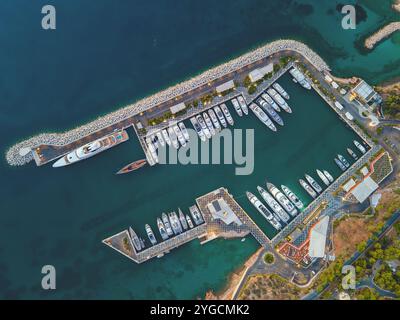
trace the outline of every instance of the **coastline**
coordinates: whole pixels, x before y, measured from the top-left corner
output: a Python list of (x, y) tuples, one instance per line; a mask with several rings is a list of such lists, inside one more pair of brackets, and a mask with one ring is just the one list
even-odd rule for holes
[(248, 269), (252, 267), (257, 260), (257, 259), (264, 249), (261, 247), (247, 259), (243, 265), (229, 275), (228, 280), (225, 286), (219, 291), (214, 293), (212, 290), (207, 291), (205, 295), (205, 300), (232, 300), (236, 290), (239, 286), (245, 279), (246, 274)]
[(95, 120), (71, 130), (66, 131), (62, 133), (43, 133), (22, 141), (10, 147), (6, 152), (6, 159), (9, 165), (16, 166), (23, 165), (33, 160), (32, 152), (19, 152), (33, 149), (41, 145), (46, 145), (63, 146), (111, 125), (147, 110), (165, 101), (173, 99), (200, 86), (222, 77), (238, 69), (246, 66), (254, 62), (282, 51), (294, 51), (302, 55), (314, 65), (319, 70), (331, 70), (324, 60), (304, 43), (298, 41), (285, 39), (287, 40), (277, 40), (260, 47), (231, 60), (216, 67), (210, 69), (188, 80), (166, 89), (132, 104), (100, 117)]

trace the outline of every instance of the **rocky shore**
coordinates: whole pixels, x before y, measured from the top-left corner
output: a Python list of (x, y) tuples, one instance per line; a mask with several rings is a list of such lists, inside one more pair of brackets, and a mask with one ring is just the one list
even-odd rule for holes
[(65, 145), (104, 128), (151, 108), (161, 103), (174, 98), (198, 87), (266, 57), (278, 52), (290, 50), (298, 53), (302, 55), (320, 71), (329, 70), (329, 66), (325, 63), (323, 59), (307, 46), (300, 42), (292, 40), (277, 40), (243, 55), (219, 66), (213, 68), (189, 80), (185, 81), (144, 99), (101, 117), (89, 123), (63, 133), (45, 133), (32, 137), (13, 146), (6, 152), (6, 159), (9, 164), (14, 166), (23, 165), (33, 160), (33, 153), (28, 151), (42, 145), (53, 145), (58, 146)]
[(365, 47), (369, 49), (373, 49), (376, 44), (382, 40), (388, 37), (393, 33), (399, 30), (400, 30), (400, 22), (392, 22), (381, 29), (369, 37), (365, 40)]

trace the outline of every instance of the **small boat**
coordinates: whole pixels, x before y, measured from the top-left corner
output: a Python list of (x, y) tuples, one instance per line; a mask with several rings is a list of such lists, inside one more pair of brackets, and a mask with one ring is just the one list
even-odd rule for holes
[(143, 238), (139, 238), (140, 243), (143, 250), (145, 247), (145, 242)]
[(188, 224), (190, 228), (193, 228), (194, 226), (192, 221), (190, 217), (188, 216), (190, 215), (187, 215), (185, 216)]
[(193, 219), (194, 219), (195, 224), (198, 225), (204, 222), (202, 215), (199, 210), (197, 206), (196, 205), (189, 207), (190, 214), (191, 214)]
[(214, 109), (215, 112), (218, 118), (222, 125), (222, 126), (226, 128), (227, 127), (227, 123), (223, 114), (219, 106), (215, 106)]
[(308, 182), (313, 188), (313, 189), (319, 193), (323, 192), (322, 191), (322, 187), (310, 176), (311, 175), (305, 174), (305, 177)]
[(243, 116), (243, 112), (239, 103), (237, 99), (235, 98), (231, 100), (232, 103), (238, 115), (241, 117)]
[(227, 121), (230, 125), (234, 125), (234, 122), (232, 117), (230, 113), (228, 108), (225, 103), (222, 103), (221, 106), (221, 108)]
[(323, 170), (324, 175), (328, 178), (328, 179), (331, 184), (334, 180), (333, 176), (326, 170)]
[(213, 109), (209, 109), (208, 112), (209, 115), (213, 123), (213, 124), (217, 131), (221, 130), (221, 127), (217, 117)]
[(317, 194), (311, 186), (306, 182), (302, 179), (299, 179), (299, 182), (300, 184), (312, 198), (316, 198), (317, 196)]
[(357, 155), (351, 148), (347, 148), (347, 151), (351, 157), (355, 160), (358, 160), (358, 156)]
[(179, 207), (178, 209), (179, 219), (181, 224), (183, 228), (183, 229), (187, 230), (188, 228), (188, 224), (183, 213)]
[(350, 166), (349, 162), (340, 154), (338, 154), (338, 159), (343, 163), (346, 168), (349, 168)]
[(169, 236), (173, 236), (174, 234), (173, 230), (172, 229), (168, 218), (166, 214), (164, 213), (162, 213), (162, 220), (164, 224), (166, 231), (168, 235)]
[(133, 229), (131, 228), (133, 227), (129, 227), (129, 234), (133, 244), (136, 250), (136, 251), (140, 251), (142, 248), (140, 241), (137, 235)]
[(203, 115), (203, 117), (208, 128), (212, 136), (216, 134), (216, 132), (212, 122), (207, 112), (204, 112)]
[(178, 219), (175, 212), (170, 212), (168, 215), (171, 226), (173, 231), (176, 235), (182, 232), (182, 229)]
[(146, 159), (142, 159), (133, 162), (125, 166), (116, 173), (117, 174), (123, 174), (128, 173), (132, 171), (134, 171), (142, 167), (147, 163)]
[(164, 129), (161, 131), (164, 139), (168, 146), (171, 146), (171, 141), (169, 137), (168, 133), (166, 129)]
[(180, 129), (186, 141), (188, 142), (190, 138), (187, 130), (183, 122), (179, 122), (181, 123), (178, 123)]
[(167, 240), (169, 237), (167, 233), (164, 225), (161, 219), (159, 218), (157, 218), (157, 224), (159, 231), (160, 234), (163, 240)]
[(146, 223), (145, 228), (146, 232), (150, 241), (153, 244), (151, 245), (155, 245), (157, 242), (157, 241), (151, 228), (148, 223), (147, 225)]
[(162, 134), (160, 131), (156, 133), (157, 139), (161, 146), (163, 147), (165, 146), (165, 142), (163, 138)]
[(197, 115), (196, 118), (197, 122), (200, 124), (201, 128), (205, 135), (207, 139), (211, 138), (211, 134), (210, 131), (207, 126), (202, 116), (201, 115)]
[(173, 147), (177, 149), (179, 148), (179, 144), (176, 133), (175, 132), (173, 128), (169, 127), (168, 128), (168, 133), (172, 143)]
[(323, 172), (318, 169), (316, 171), (319, 177), (327, 187), (328, 185), (329, 187), (330, 183), (329, 179), (325, 176)]
[(335, 157), (334, 160), (335, 162), (342, 171), (345, 171), (346, 169), (345, 165), (338, 159)]
[(241, 108), (242, 108), (243, 113), (246, 115), (248, 115), (248, 108), (244, 99), (243, 96), (239, 95), (241, 96), (237, 96), (239, 97), (237, 98)]
[(180, 144), (184, 147), (186, 146), (186, 140), (183, 135), (181, 131), (178, 126), (179, 125), (173, 125), (173, 129), (177, 137)]
[(356, 140), (353, 141), (354, 144), (357, 148), (358, 149), (364, 154), (366, 153), (366, 150), (364, 146), (362, 146), (362, 144)]
[(303, 202), (296, 196), (296, 194), (287, 187), (285, 185), (281, 185), (281, 187), (283, 191), (286, 195), (293, 203), (297, 208), (301, 210), (304, 206)]
[(200, 125), (196, 119), (196, 117), (191, 117), (190, 120), (201, 141), (206, 141), (206, 137)]

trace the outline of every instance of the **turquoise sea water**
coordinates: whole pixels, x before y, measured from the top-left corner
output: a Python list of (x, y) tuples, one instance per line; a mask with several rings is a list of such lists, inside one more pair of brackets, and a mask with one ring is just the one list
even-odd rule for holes
[[(142, 225), (164, 211), (180, 207), (184, 210), (194, 202), (194, 198), (219, 186), (226, 186), (246, 209), (251, 209), (243, 195), (245, 190), (256, 191), (255, 186), (268, 178), (276, 184), (294, 184), (304, 170), (310, 171), (327, 163), (337, 149), (342, 149), (352, 138), (352, 134), (315, 95), (301, 95), (302, 91), (286, 78), (281, 81), (291, 91), (295, 113), (283, 116), (286, 124), (275, 139), (253, 116), (235, 122), (237, 128), (254, 128), (256, 132), (256, 146), (260, 151), (254, 174), (248, 177), (233, 176), (233, 167), (177, 166), (147, 168), (131, 175), (117, 177), (112, 174), (127, 162), (142, 156), (136, 138), (93, 159), (57, 171), (48, 166), (36, 168), (33, 164), (19, 168), (9, 168), (3, 158), (0, 165), (0, 298), (201, 298), (207, 289), (217, 290), (223, 287), (230, 272), (242, 264), (258, 245), (250, 236), (245, 242), (217, 240), (202, 246), (195, 241), (172, 252), (165, 257), (138, 266), (99, 243), (103, 238), (134, 223)], [(64, 130), (87, 121), (191, 76), (269, 41), (284, 37), (303, 40), (325, 58), (337, 75), (344, 76), (356, 74), (374, 83), (400, 75), (400, 47), (398, 37), (386, 40), (371, 53), (358, 51), (356, 41), (380, 23), (392, 20), (396, 15), (389, 10), (388, 2), (359, 1), (367, 13), (367, 20), (359, 24), (356, 31), (345, 31), (340, 28), (340, 18), (335, 1), (207, 1), (181, 1), (172, 6), (169, 1), (114, 1), (108, 0), (52, 1), (57, 10), (57, 30), (52, 32), (40, 29), (41, 7), (49, 1), (1, 1), (0, 13), (0, 150), (4, 151), (16, 141), (39, 132)], [(57, 290), (47, 293), (40, 288), (41, 266), (52, 263), (57, 269)], [(292, 167), (282, 174), (277, 171), (283, 164), (276, 154), (285, 153), (284, 162)], [(303, 135), (286, 146), (279, 142)], [(338, 174), (331, 162), (326, 168)], [(315, 129), (307, 129), (315, 121)]]

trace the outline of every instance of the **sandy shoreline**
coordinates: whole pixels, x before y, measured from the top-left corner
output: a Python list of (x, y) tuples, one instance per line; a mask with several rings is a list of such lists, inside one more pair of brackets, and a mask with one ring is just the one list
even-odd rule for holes
[(263, 248), (259, 248), (244, 264), (243, 266), (239, 268), (230, 275), (227, 283), (225, 287), (220, 291), (215, 293), (211, 290), (207, 292), (205, 296), (205, 300), (232, 300), (234, 294), (237, 288), (241, 282), (243, 277), (247, 271), (256, 261), (259, 256), (263, 250)]
[(393, 6), (392, 4), (392, 8), (396, 11), (400, 12), (400, 0), (395, 0)]

